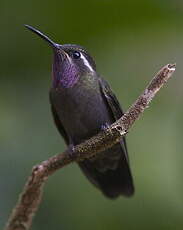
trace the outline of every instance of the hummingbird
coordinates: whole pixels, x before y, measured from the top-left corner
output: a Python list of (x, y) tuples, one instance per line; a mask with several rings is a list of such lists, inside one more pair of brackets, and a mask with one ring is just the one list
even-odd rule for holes
[[(68, 147), (77, 145), (97, 134), (120, 118), (123, 114), (122, 109), (115, 95), (108, 84), (99, 74), (96, 69), (96, 65), (94, 60), (85, 48), (81, 46), (73, 44), (59, 44), (54, 42), (47, 36), (40, 31), (28, 25), (24, 25), (30, 30), (46, 41), (51, 47), (53, 51), (52, 76), (52, 83), (49, 95), (52, 113), (54, 122), (58, 130)], [(129, 164), (129, 159), (125, 137), (122, 137), (119, 143), (95, 156), (84, 160), (78, 163), (81, 169), (90, 182), (98, 188), (107, 197), (113, 199), (121, 195), (128, 197), (132, 196), (134, 193), (134, 189), (133, 180)]]

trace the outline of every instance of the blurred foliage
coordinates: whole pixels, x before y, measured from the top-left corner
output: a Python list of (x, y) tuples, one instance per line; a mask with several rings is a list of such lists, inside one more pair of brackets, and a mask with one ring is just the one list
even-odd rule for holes
[(1, 66), (0, 71), (1, 80), (0, 89), (0, 128), (0, 182), (0, 227), (4, 225), (12, 208), (15, 204), (32, 166), (49, 157), (64, 150), (65, 146), (56, 129), (52, 120), (48, 98), (48, 92), (51, 80), (50, 76), (51, 68), (51, 51), (47, 44), (24, 28), (22, 24), (30, 24), (40, 29), (58, 43), (75, 43), (85, 46), (95, 58), (99, 71), (110, 83), (123, 106), (127, 108), (141, 92), (154, 73), (162, 66), (170, 62), (177, 62), (177, 70), (174, 77), (169, 83), (159, 94), (141, 119), (135, 125), (128, 135), (128, 148), (137, 192), (133, 198), (127, 199), (122, 197), (114, 201), (108, 200), (85, 179), (76, 164), (71, 165), (61, 170), (51, 177), (45, 189), (43, 201), (34, 221), (32, 229), (36, 230), (41, 229), (61, 229), (68, 230), (73, 229), (118, 230), (157, 229), (176, 230), (183, 229), (183, 182), (182, 178), (183, 170), (183, 143), (182, 139), (183, 117), (182, 99), (183, 95), (183, 63), (183, 0), (133, 0), (129, 1), (111, 0), (74, 1), (69, 0), (51, 1), (20, 1), (0, 0), (0, 15), (1, 31), (0, 42), (1, 46), (0, 59)]

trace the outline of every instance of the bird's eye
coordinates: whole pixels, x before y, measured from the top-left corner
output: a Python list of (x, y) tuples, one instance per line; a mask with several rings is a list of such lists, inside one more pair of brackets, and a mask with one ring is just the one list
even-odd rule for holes
[(79, 59), (81, 55), (80, 52), (76, 51), (74, 52), (73, 53), (73, 58), (75, 59)]

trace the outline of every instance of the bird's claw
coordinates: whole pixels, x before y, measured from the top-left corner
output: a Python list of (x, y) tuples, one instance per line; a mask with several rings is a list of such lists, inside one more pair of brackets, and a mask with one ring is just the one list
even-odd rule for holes
[(102, 132), (103, 131), (109, 128), (109, 124), (107, 123), (103, 124), (101, 127)]
[(75, 153), (75, 148), (73, 144), (71, 144), (68, 146), (68, 150), (69, 156), (73, 161), (75, 159), (75, 155), (74, 151)]

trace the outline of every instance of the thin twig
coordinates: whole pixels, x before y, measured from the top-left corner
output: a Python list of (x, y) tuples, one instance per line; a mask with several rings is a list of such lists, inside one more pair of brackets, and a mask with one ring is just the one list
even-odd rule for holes
[(159, 71), (152, 80), (144, 91), (135, 102), (123, 116), (108, 128), (97, 135), (86, 141), (74, 147), (71, 153), (69, 149), (62, 153), (54, 156), (34, 167), (33, 166), (32, 172), (20, 196), (17, 204), (13, 210), (7, 223), (5, 230), (28, 230), (32, 223), (33, 216), (35, 215), (41, 201), (42, 194), (44, 185), (49, 176), (59, 169), (73, 162), (78, 162), (95, 155), (111, 147), (119, 141), (129, 130), (133, 124), (140, 116), (148, 106), (150, 102), (155, 95), (166, 82), (172, 75), (175, 70), (175, 64), (168, 64)]

